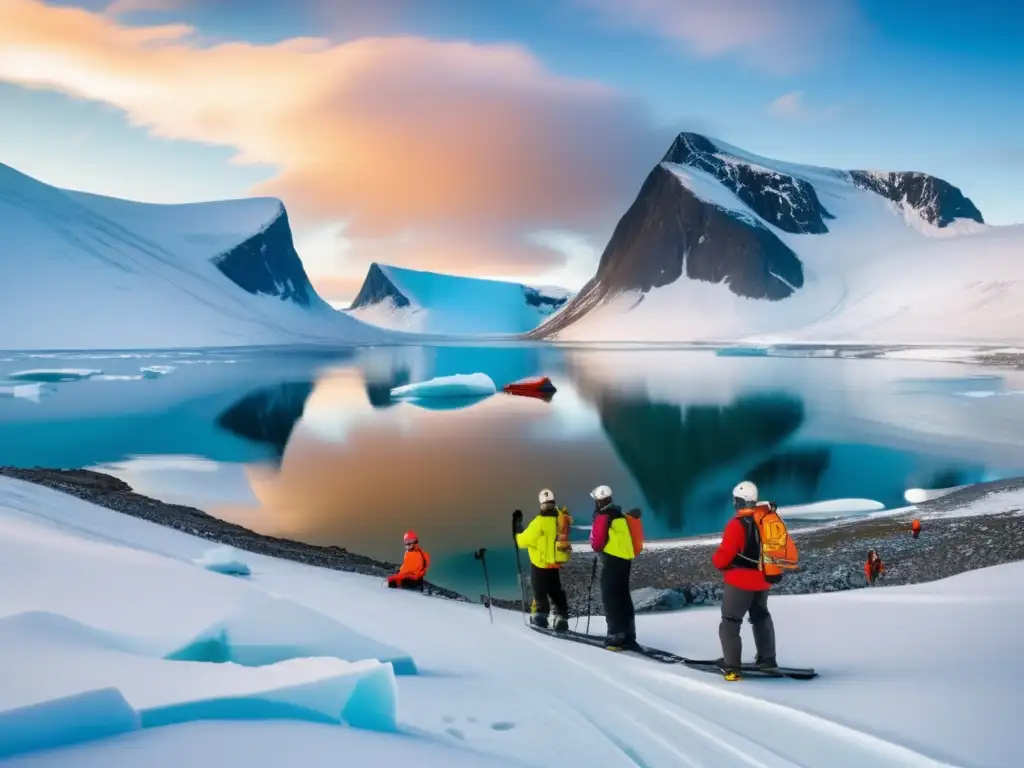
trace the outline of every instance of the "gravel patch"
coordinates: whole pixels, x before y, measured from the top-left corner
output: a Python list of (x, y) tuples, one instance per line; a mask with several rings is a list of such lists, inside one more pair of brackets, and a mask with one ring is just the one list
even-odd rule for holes
[[(109, 475), (88, 470), (32, 469), (0, 467), (0, 475), (30, 482), (60, 491), (103, 507), (237, 549), (319, 567), (382, 578), (397, 571), (398, 565), (366, 557), (336, 546), (322, 547), (258, 534), (234, 524), (217, 519), (195, 508), (163, 502), (134, 492), (128, 484)], [(434, 596), (463, 601), (465, 597), (454, 591), (426, 582), (425, 593)]]

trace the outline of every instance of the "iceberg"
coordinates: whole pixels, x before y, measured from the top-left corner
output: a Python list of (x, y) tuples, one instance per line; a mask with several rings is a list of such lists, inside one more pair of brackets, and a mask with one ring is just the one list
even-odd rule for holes
[(497, 391), (494, 381), (487, 375), (483, 373), (474, 373), (439, 377), (398, 387), (391, 390), (391, 397), (397, 399), (422, 398), (484, 397), (493, 394)]

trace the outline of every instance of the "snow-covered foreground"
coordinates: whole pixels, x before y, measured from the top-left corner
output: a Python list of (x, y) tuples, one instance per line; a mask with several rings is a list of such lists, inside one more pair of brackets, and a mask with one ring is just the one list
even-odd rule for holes
[[(782, 662), (816, 667), (821, 675), (814, 681), (750, 680), (731, 685), (713, 676), (532, 634), (514, 613), (496, 610), (493, 627), (484, 608), (383, 589), (377, 580), (245, 554), (251, 577), (227, 576), (194, 565), (209, 543), (28, 484), (4, 479), (0, 488), (0, 667), (0, 752), (9, 766), (178, 766), (246, 765), (501, 765), (680, 766), (778, 768), (785, 766), (1010, 766), (1016, 764), (1016, 681), (1023, 670), (1015, 631), (1024, 621), (1024, 564), (1001, 566), (929, 585), (773, 599)], [(639, 637), (647, 643), (700, 658), (717, 653), (717, 612), (713, 609), (638, 618)], [(34, 746), (64, 743), (63, 747), (25, 751)]]

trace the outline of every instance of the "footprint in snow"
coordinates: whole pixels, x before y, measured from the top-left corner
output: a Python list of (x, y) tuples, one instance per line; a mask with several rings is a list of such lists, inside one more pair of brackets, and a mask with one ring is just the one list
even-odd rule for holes
[(454, 716), (448, 715), (443, 715), (442, 719), (445, 723), (449, 723), (449, 724), (453, 723), (457, 720)]
[(457, 739), (461, 740), (465, 740), (465, 736), (462, 731), (458, 729), (453, 727), (448, 727), (445, 732), (451, 736)]
[(491, 724), (491, 728), (496, 731), (508, 731), (515, 728), (515, 723), (511, 722), (503, 721), (499, 721)]

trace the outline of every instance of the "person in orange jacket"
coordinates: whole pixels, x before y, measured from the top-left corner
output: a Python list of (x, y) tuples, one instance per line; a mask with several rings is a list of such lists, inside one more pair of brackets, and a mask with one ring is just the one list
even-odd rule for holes
[(918, 519), (914, 519), (911, 524), (912, 538), (917, 539), (921, 531), (921, 524)]
[(392, 588), (423, 590), (423, 582), (429, 566), (430, 560), (429, 554), (420, 547), (418, 537), (415, 532), (410, 530), (405, 533), (403, 539), (405, 550), (405, 554), (399, 571), (387, 578), (387, 587)]
[(883, 561), (874, 550), (870, 550), (864, 565), (865, 575), (869, 586), (874, 586), (875, 580), (885, 573), (885, 567)]

